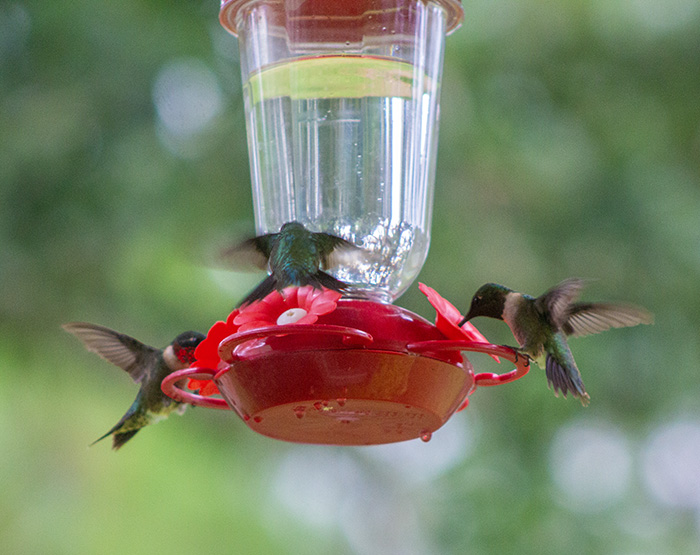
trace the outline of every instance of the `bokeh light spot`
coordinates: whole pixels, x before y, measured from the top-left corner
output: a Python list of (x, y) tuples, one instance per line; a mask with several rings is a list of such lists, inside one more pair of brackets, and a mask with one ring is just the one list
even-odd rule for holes
[(700, 12), (700, 3), (696, 0), (665, 0), (661, 2), (657, 0), (631, 0), (630, 7), (642, 24), (650, 30), (660, 33), (675, 29), (687, 24), (697, 17)]
[(631, 474), (632, 458), (628, 441), (622, 431), (604, 424), (578, 422), (560, 429), (553, 440), (550, 453), (550, 472), (555, 483), (562, 495), (564, 503), (576, 511), (601, 511), (619, 501), (628, 490)]
[(26, 48), (31, 30), (31, 18), (26, 8), (21, 3), (8, 3), (0, 6), (0, 67), (5, 60), (23, 52)]
[(446, 424), (432, 435), (428, 446), (418, 440), (359, 448), (359, 452), (389, 468), (394, 472), (399, 473), (407, 483), (419, 483), (434, 479), (463, 461), (472, 452), (474, 443), (473, 434), (466, 424), (466, 420), (461, 414), (449, 420)]
[(155, 81), (152, 94), (159, 121), (168, 133), (181, 138), (185, 138), (203, 132), (221, 111), (223, 104), (223, 96), (215, 75), (201, 61), (194, 59), (183, 59), (170, 62), (161, 69)]
[(642, 454), (642, 469), (644, 482), (652, 496), (658, 501), (665, 505), (700, 509), (700, 421), (680, 421), (664, 424), (652, 432)]

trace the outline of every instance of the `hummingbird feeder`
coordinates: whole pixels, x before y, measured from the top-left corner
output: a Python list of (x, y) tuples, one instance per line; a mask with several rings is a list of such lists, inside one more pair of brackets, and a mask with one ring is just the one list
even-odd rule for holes
[[(197, 349), (195, 365), (172, 374), (163, 381), (162, 391), (178, 401), (211, 408), (232, 409), (255, 431), (277, 439), (306, 443), (356, 445), (379, 444), (419, 438), (426, 440), (462, 407), (478, 386), (506, 383), (528, 373), (528, 360), (507, 347), (490, 345), (469, 322), (460, 328), (461, 313), (432, 289), (421, 284), (421, 289), (438, 313), (435, 324), (392, 303), (414, 282), (428, 254), (438, 133), (439, 97), (445, 36), (459, 26), (464, 13), (459, 0), (223, 0), (219, 20), (239, 41), (256, 226), (259, 233), (275, 233), (285, 222), (298, 221), (311, 230), (333, 233), (361, 247), (363, 255), (330, 271), (334, 276), (353, 287), (350, 295), (304, 287), (291, 287), (232, 313), (225, 322), (217, 322)], [(502, 374), (476, 373), (462, 351), (483, 352), (515, 362), (515, 370)]]

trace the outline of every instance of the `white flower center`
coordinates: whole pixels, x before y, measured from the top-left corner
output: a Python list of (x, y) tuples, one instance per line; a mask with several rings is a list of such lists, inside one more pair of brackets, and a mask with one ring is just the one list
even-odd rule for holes
[(308, 314), (308, 312), (301, 308), (294, 308), (286, 311), (279, 316), (277, 320), (277, 325), (282, 325), (291, 324), (295, 323)]

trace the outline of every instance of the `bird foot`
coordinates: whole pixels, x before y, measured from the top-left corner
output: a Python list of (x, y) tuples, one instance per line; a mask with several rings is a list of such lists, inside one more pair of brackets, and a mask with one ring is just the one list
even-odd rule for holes
[(517, 364), (518, 361), (521, 356), (526, 358), (526, 362), (525, 367), (529, 366), (532, 359), (528, 354), (523, 352), (519, 349), (517, 348), (511, 347), (515, 353), (515, 358), (514, 362)]

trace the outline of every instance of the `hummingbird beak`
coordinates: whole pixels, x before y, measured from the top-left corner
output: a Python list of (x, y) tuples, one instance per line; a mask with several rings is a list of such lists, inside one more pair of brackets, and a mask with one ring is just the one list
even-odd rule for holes
[(458, 327), (461, 327), (474, 316), (471, 315), (471, 311), (458, 323)]

